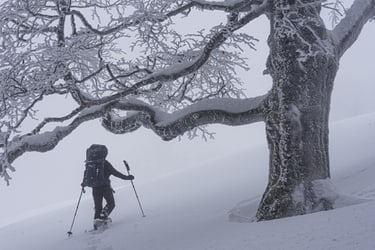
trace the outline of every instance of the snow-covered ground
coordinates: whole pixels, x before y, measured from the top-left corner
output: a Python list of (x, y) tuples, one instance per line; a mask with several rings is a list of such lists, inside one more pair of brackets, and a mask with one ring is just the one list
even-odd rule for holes
[[(99, 234), (84, 232), (92, 227), (93, 206), (89, 191), (85, 194), (78, 211), (72, 237), (67, 236), (77, 200), (71, 200), (50, 205), (15, 218), (11, 221), (0, 223), (0, 250), (120, 250), (124, 249), (145, 250), (196, 250), (211, 249), (215, 250), (266, 249), (310, 249), (365, 250), (375, 249), (375, 153), (375, 113), (372, 113), (333, 123), (330, 128), (332, 181), (336, 189), (337, 205), (341, 207), (334, 210), (307, 215), (265, 222), (242, 223), (231, 221), (228, 214), (246, 207), (248, 212), (241, 215), (250, 217), (254, 215), (267, 180), (267, 153), (266, 145), (241, 146), (206, 163), (197, 163), (171, 169), (166, 168), (153, 178), (136, 178), (135, 184), (146, 214), (146, 218), (142, 218), (131, 184), (127, 182), (122, 186), (118, 186), (115, 195), (117, 206), (112, 214), (113, 222), (110, 228)], [(3, 200), (0, 206), (7, 206)], [(136, 168), (132, 171), (137, 177)]]

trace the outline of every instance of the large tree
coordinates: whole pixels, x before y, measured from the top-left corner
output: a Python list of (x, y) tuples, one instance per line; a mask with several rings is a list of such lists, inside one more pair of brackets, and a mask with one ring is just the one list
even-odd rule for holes
[[(84, 122), (95, 119), (101, 119), (103, 127), (115, 134), (130, 132), (143, 126), (152, 130), (164, 140), (170, 140), (185, 133), (199, 130), (206, 136), (205, 125), (215, 123), (237, 126), (261, 121), (265, 123), (270, 154), (269, 163), (269, 181), (256, 215), (258, 220), (265, 220), (308, 213), (332, 208), (332, 201), (314, 192), (321, 181), (330, 178), (328, 132), (328, 122), (331, 94), (340, 59), (347, 49), (355, 42), (363, 27), (375, 14), (375, 0), (355, 0), (349, 9), (340, 9), (343, 3), (339, 0), (331, 3), (319, 0), (236, 0), (216, 1), (194, 0), (96, 0), (92, 1), (60, 0), (10, 0), (1, 5), (0, 20), (0, 62), (1, 102), (0, 143), (1, 151), (0, 174), (9, 183), (9, 170), (14, 170), (11, 164), (24, 153), (32, 151), (44, 152), (52, 149), (64, 138)], [(255, 39), (250, 34), (240, 33), (242, 28), (262, 15), (266, 15), (270, 24), (268, 43), (270, 49), (265, 72), (272, 77), (273, 83), (269, 92), (263, 96), (246, 98), (241, 90), (241, 81), (237, 75), (237, 68), (247, 68), (243, 46), (253, 47)], [(77, 105), (69, 114), (58, 117), (48, 117), (42, 120), (30, 131), (24, 132), (21, 127), (27, 120), (37, 116), (36, 106), (45, 96), (70, 95)], [(179, 30), (175, 22), (181, 17), (189, 17), (196, 10), (226, 14), (226, 21), (208, 30), (200, 30), (193, 34)], [(346, 12), (331, 31), (326, 28), (321, 16), (322, 7), (331, 8), (335, 13)]]

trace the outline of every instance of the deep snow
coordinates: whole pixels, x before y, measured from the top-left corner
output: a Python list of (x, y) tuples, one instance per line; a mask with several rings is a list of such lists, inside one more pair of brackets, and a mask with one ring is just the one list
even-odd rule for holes
[[(329, 211), (265, 222), (251, 223), (240, 223), (229, 220), (231, 218), (237, 221), (240, 214), (248, 219), (254, 215), (267, 180), (267, 154), (266, 145), (242, 146), (236, 152), (221, 156), (211, 162), (191, 164), (182, 168), (177, 166), (173, 169), (165, 169), (152, 178), (136, 178), (135, 184), (147, 217), (142, 219), (130, 182), (118, 187), (115, 196), (118, 205), (112, 215), (114, 221), (110, 228), (100, 234), (88, 233), (84, 230), (91, 228), (93, 208), (89, 190), (85, 195), (80, 207), (73, 230), (73, 236), (69, 238), (66, 233), (69, 229), (76, 204), (75, 199), (50, 205), (15, 218), (0, 226), (0, 249), (5, 250), (66, 250), (114, 250), (127, 249), (168, 250), (237, 249), (328, 249), (365, 250), (375, 249), (375, 184), (374, 180), (375, 174), (375, 112), (331, 124), (330, 134), (331, 148), (332, 182), (335, 187), (333, 194), (337, 196), (337, 209)], [(137, 177), (137, 167), (132, 170)], [(238, 213), (233, 218), (233, 211)]]

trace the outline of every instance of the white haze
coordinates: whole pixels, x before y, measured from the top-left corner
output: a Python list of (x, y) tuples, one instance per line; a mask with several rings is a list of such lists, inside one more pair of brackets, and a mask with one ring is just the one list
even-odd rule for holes
[[(15, 162), (16, 171), (9, 187), (4, 183), (0, 184), (0, 196), (2, 200), (0, 207), (0, 240), (9, 246), (22, 232), (26, 238), (35, 237), (33, 244), (48, 237), (49, 232), (53, 237), (49, 244), (57, 244), (66, 241), (63, 230), (67, 230), (73, 213), (74, 205), (79, 195), (86, 147), (93, 143), (103, 143), (109, 147), (109, 159), (118, 170), (125, 172), (122, 162), (123, 158), (128, 161), (136, 178), (136, 183), (144, 190), (145, 210), (151, 214), (150, 219), (140, 222), (129, 185), (116, 197), (119, 204), (114, 219), (119, 221), (109, 232), (115, 234), (117, 228), (121, 228), (140, 241), (158, 239), (158, 234), (153, 238), (152, 234), (157, 233), (165, 219), (170, 226), (178, 226), (181, 233), (176, 235), (176, 244), (194, 240), (199, 224), (189, 223), (189, 217), (213, 216), (212, 228), (214, 232), (219, 227), (229, 227), (231, 231), (226, 244), (236, 247), (236, 240), (253, 242), (271, 229), (276, 228), (273, 233), (279, 240), (283, 236), (292, 241), (292, 237), (282, 227), (294, 228), (294, 233), (298, 234), (300, 224), (314, 223), (312, 238), (319, 237), (334, 241), (340, 240), (325, 236), (326, 231), (339, 229), (340, 225), (332, 225), (344, 218), (350, 227), (351, 213), (364, 220), (356, 211), (373, 211), (374, 206), (361, 205), (331, 212), (300, 218), (260, 224), (255, 223), (242, 225), (228, 223), (226, 212), (238, 202), (261, 195), (267, 183), (267, 148), (265, 142), (264, 126), (260, 123), (235, 128), (216, 125), (210, 126), (211, 130), (217, 132), (215, 140), (206, 141), (198, 139), (166, 142), (162, 141), (151, 132), (143, 128), (132, 134), (120, 135), (112, 135), (100, 127), (99, 120), (82, 125), (52, 151), (45, 153), (27, 153)], [(375, 92), (373, 59), (375, 55), (372, 47), (375, 42), (374, 23), (369, 23), (365, 27), (356, 43), (346, 53), (341, 61), (332, 97), (331, 120), (335, 121), (375, 111)], [(362, 130), (348, 122), (337, 135), (333, 125), (331, 129), (332, 177), (345, 184), (345, 176), (360, 175), (362, 170), (368, 167), (362, 164), (374, 164), (372, 156), (375, 146), (374, 137), (364, 135), (360, 138), (367, 142), (348, 140), (344, 138), (354, 139)], [(267, 24), (261, 19), (247, 29), (260, 39), (257, 52), (248, 52), (251, 71), (243, 73), (249, 95), (257, 95), (266, 92), (271, 86), (270, 77), (261, 75), (264, 69), (267, 52), (266, 42)], [(168, 198), (164, 192), (181, 188), (180, 183), (174, 178), (184, 171), (188, 172), (189, 180), (181, 184), (193, 189), (196, 177), (200, 182), (201, 188), (193, 193), (199, 197), (189, 197), (187, 204), (190, 209), (183, 209), (184, 203), (178, 193), (174, 192)], [(78, 240), (76, 245), (90, 243), (81, 231), (90, 224), (92, 205), (88, 200), (80, 209), (80, 219), (77, 223)], [(371, 191), (362, 186), (367, 182), (359, 177), (348, 186), (339, 183), (341, 188), (357, 195), (361, 192)], [(368, 221), (363, 231), (364, 237), (374, 237), (374, 221)], [(211, 186), (211, 178), (215, 178), (219, 173), (220, 184), (230, 184), (226, 190)], [(205, 207), (207, 197), (224, 197), (225, 202), (215, 198), (215, 210), (211, 207)], [(64, 100), (47, 100), (47, 105), (54, 107), (65, 107)], [(124, 185), (124, 181), (113, 179), (113, 187), (120, 188)], [(162, 193), (152, 193), (153, 185), (169, 184), (156, 190)], [(330, 220), (332, 217), (333, 222), (323, 225), (320, 233), (318, 222)], [(30, 232), (37, 223), (41, 233)], [(348, 249), (374, 249), (375, 245), (367, 245), (374, 248), (353, 248), (349, 245)], [(370, 125), (374, 131), (374, 122), (362, 119)], [(132, 228), (123, 229), (123, 225), (128, 223)], [(177, 218), (181, 218), (174, 225), (171, 221)], [(52, 115), (52, 110), (48, 110), (44, 115)], [(37, 214), (43, 215), (38, 224)], [(308, 229), (300, 233), (306, 237)], [(296, 236), (296, 242), (305, 240)], [(136, 238), (137, 233), (145, 236)], [(167, 212), (175, 216), (169, 218)], [(356, 225), (359, 233), (361, 225)], [(303, 249), (286, 247), (283, 249)], [(218, 168), (211, 165), (217, 162)], [(186, 228), (187, 224), (185, 235), (181, 228)], [(62, 210), (53, 210), (64, 206)], [(192, 236), (184, 238), (188, 233)], [(347, 169), (341, 171), (341, 166)], [(91, 199), (86, 193), (86, 199)], [(223, 242), (222, 238), (216, 241)]]

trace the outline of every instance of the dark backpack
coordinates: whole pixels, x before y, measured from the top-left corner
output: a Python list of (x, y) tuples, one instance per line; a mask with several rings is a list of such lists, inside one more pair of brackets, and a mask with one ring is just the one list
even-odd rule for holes
[(109, 185), (109, 178), (105, 177), (104, 169), (105, 159), (108, 153), (107, 147), (103, 145), (93, 144), (87, 149), (86, 154), (85, 168), (84, 177), (82, 185), (90, 187), (98, 187), (102, 186)]

